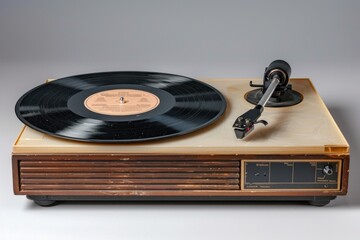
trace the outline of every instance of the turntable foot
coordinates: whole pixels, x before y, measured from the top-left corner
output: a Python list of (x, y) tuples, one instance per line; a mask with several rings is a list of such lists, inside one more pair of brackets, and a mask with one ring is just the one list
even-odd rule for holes
[(309, 201), (308, 203), (311, 205), (321, 207), (326, 205), (330, 203), (330, 200), (325, 200), (321, 201)]
[(56, 205), (57, 201), (47, 200), (33, 200), (35, 204), (36, 204), (42, 207), (47, 207)]
[(53, 206), (57, 204), (57, 201), (50, 199), (49, 199), (45, 196), (28, 196), (27, 197), (29, 200), (33, 200), (35, 204), (36, 204), (43, 207), (48, 207)]

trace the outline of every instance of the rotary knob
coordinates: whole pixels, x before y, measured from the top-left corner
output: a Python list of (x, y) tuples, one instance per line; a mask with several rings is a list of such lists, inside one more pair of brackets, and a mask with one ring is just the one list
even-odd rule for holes
[(333, 174), (334, 173), (333, 168), (331, 165), (327, 165), (323, 168), (323, 172), (324, 174), (329, 176)]

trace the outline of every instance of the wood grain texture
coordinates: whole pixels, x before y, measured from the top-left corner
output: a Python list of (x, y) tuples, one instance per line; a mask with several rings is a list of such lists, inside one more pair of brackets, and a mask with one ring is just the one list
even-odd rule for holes
[(47, 191), (52, 191), (56, 190), (61, 191), (73, 190), (84, 191), (90, 190), (97, 191), (120, 190), (198, 190), (239, 190), (240, 182), (240, 166), (239, 161), (177, 161), (173, 160), (163, 161), (131, 161), (111, 160), (95, 161), (97, 160), (44, 161), (20, 160), (19, 167), (20, 186), (21, 191), (36, 191), (40, 190)]
[[(24, 195), (85, 196), (330, 196), (343, 195), (347, 193), (348, 181), (349, 159), (348, 155), (223, 155), (153, 155), (133, 154), (127, 155), (118, 154), (101, 155), (81, 154), (65, 155), (13, 155), (14, 193)], [(240, 187), (241, 181), (240, 168), (241, 159), (275, 159), (287, 161), (303, 159), (317, 159), (321, 160), (342, 159), (342, 178), (340, 190), (305, 190), (301, 189), (295, 190), (273, 190), (269, 191), (262, 189), (251, 191), (242, 191)]]

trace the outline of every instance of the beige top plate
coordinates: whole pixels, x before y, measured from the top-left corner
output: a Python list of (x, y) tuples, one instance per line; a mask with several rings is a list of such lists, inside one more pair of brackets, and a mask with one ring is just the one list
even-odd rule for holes
[(236, 118), (254, 106), (244, 99), (245, 92), (253, 89), (249, 85), (249, 81), (262, 82), (258, 79), (205, 79), (204, 81), (218, 89), (227, 99), (228, 106), (224, 116), (210, 126), (192, 133), (181, 136), (152, 141), (137, 143), (101, 144), (79, 142), (55, 138), (25, 127), (13, 147), (13, 154), (86, 154), (125, 154), (129, 153), (142, 154), (249, 154), (321, 154), (325, 153), (346, 154), (350, 151), (347, 142), (318, 94), (309, 79), (290, 79), (294, 89), (303, 94), (304, 98), (303, 102), (295, 106), (280, 108), (265, 108), (261, 118), (269, 122), (269, 126), (256, 125), (256, 129), (244, 140), (239, 140), (235, 136), (232, 126)]

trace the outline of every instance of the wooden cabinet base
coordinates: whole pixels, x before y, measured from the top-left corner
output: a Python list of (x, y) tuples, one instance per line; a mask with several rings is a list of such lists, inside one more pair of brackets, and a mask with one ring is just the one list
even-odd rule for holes
[(157, 155), (119, 155), (115, 154), (103, 155), (83, 155), (13, 155), (14, 193), (21, 195), (26, 195), (40, 205), (45, 206), (53, 205), (57, 201), (91, 200), (122, 201), (138, 200), (159, 201), (292, 201), (306, 201), (314, 205), (323, 206), (338, 195), (345, 195), (347, 191), (348, 179), (349, 155), (307, 155), (301, 154), (279, 155)]

